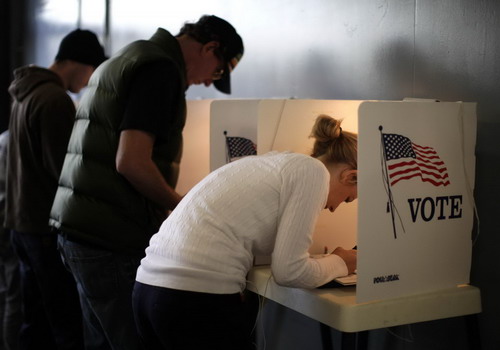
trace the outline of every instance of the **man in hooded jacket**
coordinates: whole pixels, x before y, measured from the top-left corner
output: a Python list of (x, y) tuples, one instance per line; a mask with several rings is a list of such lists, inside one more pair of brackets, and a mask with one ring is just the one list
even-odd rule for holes
[(49, 349), (83, 349), (83, 342), (81, 309), (74, 279), (64, 266), (57, 248), (57, 235), (49, 226), (49, 216), (76, 113), (74, 102), (67, 92), (77, 93), (86, 86), (96, 67), (105, 60), (104, 50), (93, 32), (76, 29), (63, 38), (53, 64), (47, 68), (32, 65), (19, 68), (14, 72), (14, 79), (9, 88), (12, 99), (12, 106), (9, 127), (10, 137), (8, 146), (5, 215), (5, 226), (12, 231), (12, 244), (20, 260), (23, 318), (19, 341), (20, 349), (44, 348)]

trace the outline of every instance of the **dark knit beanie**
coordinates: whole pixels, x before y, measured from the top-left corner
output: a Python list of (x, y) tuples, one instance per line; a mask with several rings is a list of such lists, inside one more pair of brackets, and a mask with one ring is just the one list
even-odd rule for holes
[(100, 44), (97, 37), (92, 31), (78, 29), (71, 32), (63, 38), (59, 47), (59, 50), (56, 56), (56, 60), (71, 60), (96, 67), (100, 65), (106, 58), (103, 47)]

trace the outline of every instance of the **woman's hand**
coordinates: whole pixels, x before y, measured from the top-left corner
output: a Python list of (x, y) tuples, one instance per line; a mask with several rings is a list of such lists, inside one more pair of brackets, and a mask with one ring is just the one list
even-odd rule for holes
[(357, 266), (357, 250), (346, 250), (342, 247), (338, 247), (331, 253), (337, 255), (343, 259), (346, 264), (348, 269), (348, 273), (351, 274), (356, 270)]

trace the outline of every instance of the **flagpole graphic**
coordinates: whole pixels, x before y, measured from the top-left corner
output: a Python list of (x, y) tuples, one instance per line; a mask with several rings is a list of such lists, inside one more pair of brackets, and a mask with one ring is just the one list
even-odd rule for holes
[(388, 199), (387, 208), (390, 211), (392, 223), (394, 238), (397, 239), (397, 233), (395, 224), (394, 211), (395, 206), (394, 205), (391, 187), (387, 166), (387, 158), (386, 149), (384, 145), (383, 126), (380, 125), (379, 128), (381, 138), (381, 142), (382, 162), (383, 162), (382, 167), (382, 171), (385, 182), (385, 187), (388, 195)]

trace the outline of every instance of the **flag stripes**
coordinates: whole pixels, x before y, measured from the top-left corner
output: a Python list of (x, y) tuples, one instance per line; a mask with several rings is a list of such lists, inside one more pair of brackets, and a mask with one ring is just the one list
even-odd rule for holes
[(407, 180), (418, 176), (423, 182), (427, 182), (435, 186), (446, 186), (450, 184), (449, 177), (445, 164), (440, 158), (436, 151), (431, 147), (418, 145), (414, 143), (408, 138), (404, 136), (395, 134), (382, 134), (384, 145), (388, 172), (391, 186), (403, 180)]

